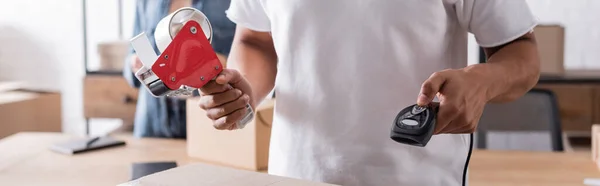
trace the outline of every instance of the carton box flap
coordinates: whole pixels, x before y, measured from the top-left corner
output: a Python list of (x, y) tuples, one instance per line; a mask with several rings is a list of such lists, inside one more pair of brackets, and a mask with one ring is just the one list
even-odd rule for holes
[(5, 104), (11, 103), (24, 101), (34, 99), (39, 96), (37, 95), (39, 94), (28, 92), (13, 91), (11, 92), (0, 92), (0, 105)]
[(0, 93), (4, 92), (15, 91), (25, 91), (41, 93), (59, 93), (61, 89), (57, 88), (50, 88), (29, 83), (24, 82), (12, 81), (0, 81)]
[(4, 82), (0, 81), (0, 93), (3, 92), (5, 92), (17, 90), (23, 88), (23, 84), (19, 82), (15, 82), (9, 81)]
[(206, 186), (290, 186), (336, 186), (334, 185), (307, 181), (277, 176), (261, 173), (211, 165), (198, 163), (175, 168), (149, 175), (133, 181), (118, 185), (121, 186), (195, 186), (199, 185)]

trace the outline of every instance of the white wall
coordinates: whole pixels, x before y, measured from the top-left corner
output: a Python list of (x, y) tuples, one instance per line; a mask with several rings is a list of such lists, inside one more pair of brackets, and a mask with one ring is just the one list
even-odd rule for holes
[(74, 78), (80, 76), (83, 63), (75, 63), (82, 60), (82, 49), (81, 18), (81, 3), (77, 0), (67, 0), (63, 3), (58, 4), (50, 1), (36, 0), (38, 1), (3, 1), (0, 7), (0, 78), (6, 80), (20, 80), (29, 82), (42, 89), (60, 90), (69, 83), (73, 83)]
[(87, 25), (88, 59), (88, 68), (91, 70), (97, 70), (100, 66), (100, 58), (96, 47), (98, 43), (120, 40), (119, 29), (118, 5), (119, 1), (115, 0), (87, 0)]
[(527, 0), (534, 14), (538, 16), (542, 24), (548, 24), (557, 23), (565, 26), (566, 37), (565, 50), (565, 67), (568, 69), (600, 69), (600, 38), (600, 1), (596, 0)]
[[(532, 11), (538, 18), (541, 24), (559, 24), (565, 26), (565, 57), (564, 61), (566, 69), (600, 69), (600, 0), (527, 0)], [(471, 36), (469, 50), (469, 64), (477, 63), (477, 45)]]
[[(83, 134), (84, 130), (82, 83), (84, 73), (82, 0), (61, 0), (60, 2), (43, 0), (30, 0), (24, 1), (0, 1), (0, 81), (7, 80), (25, 81), (30, 87), (40, 89), (58, 91), (62, 92), (63, 116), (63, 131), (72, 134)], [(88, 28), (92, 30), (89, 38), (92, 42), (96, 42), (113, 38), (117, 28), (117, 19), (116, 0), (109, 1), (105, 0), (87, 0), (93, 11), (88, 12), (91, 24)], [(135, 0), (123, 0), (124, 6), (124, 25), (132, 25)], [(124, 26), (124, 35), (130, 38), (132, 26)], [(97, 60), (92, 60), (91, 66), (97, 65)], [(95, 54), (95, 48), (88, 51)]]
[(30, 0), (26, 1), (2, 1), (0, 7), (0, 80), (11, 80), (24, 81), (34, 87), (49, 90), (62, 91), (63, 100), (63, 127), (66, 132), (75, 132), (78, 128), (64, 126), (78, 126), (83, 122), (82, 113), (82, 86), (81, 81), (84, 74), (82, 46), (83, 40), (82, 31), (82, 4), (80, 0), (62, 0), (59, 4), (55, 1), (37, 0)]
[(134, 0), (122, 0), (123, 20), (123, 31), (124, 37), (125, 39), (132, 38), (133, 36), (133, 31), (135, 15), (136, 1)]
[(121, 0), (122, 18), (123, 23), (121, 31), (123, 35), (119, 35), (119, 18), (118, 16), (119, 0), (87, 0), (87, 20), (88, 56), (88, 69), (93, 70), (97, 70), (100, 66), (100, 58), (97, 52), (97, 43), (123, 40), (128, 40), (132, 37), (134, 16), (135, 14), (135, 0)]

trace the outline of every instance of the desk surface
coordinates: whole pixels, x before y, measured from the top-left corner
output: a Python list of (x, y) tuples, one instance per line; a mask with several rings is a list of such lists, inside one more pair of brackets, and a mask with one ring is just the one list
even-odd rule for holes
[(150, 139), (135, 139), (128, 136), (115, 136), (126, 141), (128, 145), (119, 147), (102, 150), (70, 156), (56, 153), (47, 149), (53, 144), (69, 140), (71, 137), (55, 133), (20, 133), (0, 140), (0, 183), (8, 185), (58, 185), (67, 186), (74, 185), (104, 186), (115, 185), (128, 181), (130, 177), (130, 163), (152, 161), (177, 161), (180, 166), (194, 161), (186, 155), (186, 141), (178, 140)]
[[(0, 140), (0, 184), (5, 185), (59, 185), (63, 186), (74, 185), (114, 185), (128, 181), (130, 174), (130, 165), (135, 162), (156, 161), (176, 161), (181, 165), (200, 161), (188, 157), (186, 153), (186, 142), (181, 140), (151, 139), (137, 139), (126, 136), (116, 136), (127, 141), (127, 146), (120, 147), (70, 156), (54, 153), (47, 148), (52, 144), (71, 139), (71, 137), (55, 133), (21, 133)], [(596, 168), (589, 153), (547, 153), (474, 151), (471, 158), (469, 178), (471, 186), (486, 185), (582, 185), (584, 178), (600, 177), (600, 172)]]
[(519, 152), (478, 151), (474, 151), (472, 155), (469, 167), (469, 177), (471, 185), (483, 185), (487, 186), (506, 185), (531, 185), (558, 186), (583, 185), (584, 178), (600, 178), (600, 172), (596, 167), (591, 158), (591, 154), (587, 152), (557, 153), (541, 152)]

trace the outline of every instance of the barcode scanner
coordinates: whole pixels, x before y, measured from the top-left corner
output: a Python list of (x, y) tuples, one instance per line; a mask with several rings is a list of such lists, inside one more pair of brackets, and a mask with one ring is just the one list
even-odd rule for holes
[(420, 106), (416, 104), (405, 108), (398, 113), (394, 121), (391, 132), (391, 139), (399, 143), (416, 146), (422, 147), (426, 146), (426, 145), (431, 138), (433, 134), (435, 129), (436, 117), (438, 111), (439, 105), (438, 103), (433, 103), (426, 106)]

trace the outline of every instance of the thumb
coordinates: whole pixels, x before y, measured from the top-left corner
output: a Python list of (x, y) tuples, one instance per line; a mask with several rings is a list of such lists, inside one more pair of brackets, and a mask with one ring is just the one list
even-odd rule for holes
[(242, 77), (240, 73), (236, 70), (230, 69), (223, 69), (223, 71), (219, 74), (215, 80), (217, 84), (223, 84), (221, 85), (228, 84), (229, 84), (233, 86), (233, 87), (237, 87), (235, 85), (242, 81)]
[(439, 92), (446, 80), (445, 73), (441, 72), (437, 72), (433, 74), (422, 84), (420, 92), (418, 97), (417, 104), (417, 105), (421, 106), (425, 106), (429, 104), (435, 97), (435, 95)]

